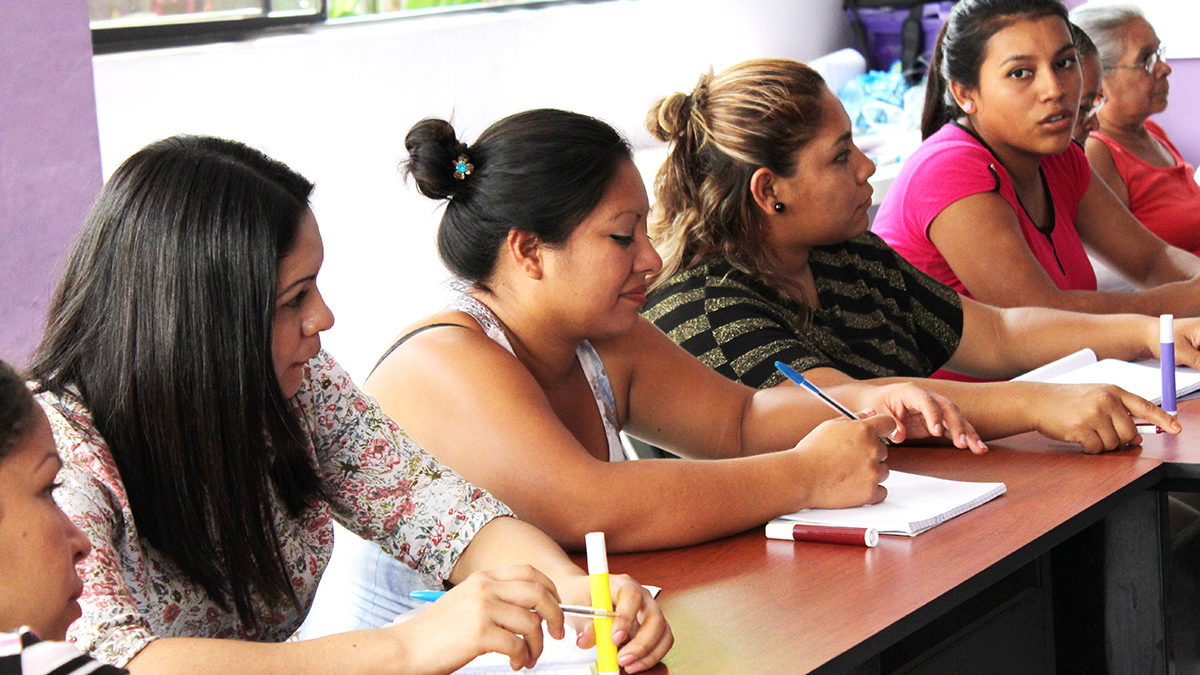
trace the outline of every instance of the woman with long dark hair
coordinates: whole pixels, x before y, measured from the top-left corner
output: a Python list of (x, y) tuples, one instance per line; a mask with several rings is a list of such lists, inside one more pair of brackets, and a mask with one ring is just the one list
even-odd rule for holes
[[(1083, 150), (1070, 141), (1080, 102), (1081, 73), (1064, 6), (1056, 0), (963, 0), (956, 3), (941, 33), (930, 69), (922, 128), (924, 143), (904, 164), (876, 216), (871, 228), (915, 266), (963, 294), (999, 306), (1033, 305), (1096, 313), (1129, 312), (1194, 316), (1200, 313), (1200, 258), (1171, 246), (1142, 226), (1090, 169)], [(1086, 248), (1140, 290), (1099, 291)]]
[[(515, 667), (532, 663), (540, 653), (543, 618), (554, 635), (563, 631), (558, 597), (588, 602), (588, 579), (545, 534), (510, 517), (508, 508), (438, 463), (408, 438), (320, 347), (320, 335), (334, 320), (315, 283), (323, 258), (322, 240), (308, 202), (313, 185), (284, 165), (236, 142), (204, 137), (175, 137), (149, 145), (124, 162), (105, 185), (70, 255), (30, 371), (65, 462), (58, 501), (90, 538), (95, 553), (84, 562), (83, 615), (69, 635), (83, 648), (135, 672), (416, 672), (452, 670), (487, 650), (507, 653)], [(382, 629), (283, 644), (300, 624), (330, 554), (334, 519), (417, 570), (429, 585), (455, 584), (446, 597), (409, 621)], [(652, 666), (670, 646), (670, 631), (654, 601), (628, 577), (614, 577), (614, 642), (623, 642), (622, 665)]]

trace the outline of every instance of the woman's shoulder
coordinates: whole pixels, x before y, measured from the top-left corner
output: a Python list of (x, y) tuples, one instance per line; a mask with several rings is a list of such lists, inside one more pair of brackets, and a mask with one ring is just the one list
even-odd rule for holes
[(723, 259), (712, 256), (685, 270), (676, 273), (665, 280), (650, 294), (643, 312), (651, 321), (657, 322), (662, 315), (676, 310), (679, 306), (705, 300), (715, 293), (727, 298), (732, 296), (758, 292), (754, 280)]
[(749, 277), (723, 258), (714, 255), (705, 258), (696, 264), (684, 270), (677, 272), (663, 282), (654, 293), (655, 296), (661, 292), (673, 293), (715, 287), (729, 288), (746, 286), (751, 282)]
[(974, 164), (986, 165), (996, 162), (995, 157), (978, 139), (957, 124), (951, 123), (945, 125), (937, 132), (926, 139), (922, 143), (904, 162), (904, 167), (911, 171), (939, 169), (948, 165), (956, 167)]
[(118, 675), (129, 671), (100, 663), (88, 655), (82, 653), (69, 643), (54, 641), (42, 641), (31, 630), (24, 627), (14, 633), (0, 633), (0, 673), (7, 675), (82, 675), (86, 673), (94, 675)]
[(1169, 142), (1169, 139), (1164, 129), (1154, 121), (1150, 119), (1146, 119), (1143, 125), (1149, 133), (1157, 139), (1157, 140)]
[(58, 394), (44, 390), (34, 392), (34, 397), (47, 416), (59, 455), (66, 466), (89, 473), (106, 485), (117, 486), (121, 484), (119, 471), (108, 444), (95, 424), (92, 413), (82, 399), (69, 390)]
[(997, 158), (978, 139), (957, 124), (950, 123), (927, 139), (904, 161), (896, 180), (888, 191), (877, 215), (878, 230), (889, 240), (889, 231), (899, 226), (899, 221), (911, 220), (914, 210), (919, 216), (921, 233), (926, 225), (924, 212), (931, 209), (936, 214), (950, 201), (978, 192), (998, 189), (1000, 181)]

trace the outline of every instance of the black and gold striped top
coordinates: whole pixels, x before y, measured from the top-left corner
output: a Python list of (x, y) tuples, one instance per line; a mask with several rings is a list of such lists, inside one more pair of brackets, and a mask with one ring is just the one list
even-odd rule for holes
[(714, 258), (672, 277), (651, 295), (643, 313), (674, 341), (725, 376), (756, 388), (772, 387), (784, 380), (773, 364), (778, 359), (801, 371), (818, 367), (831, 367), (858, 379), (894, 376), (926, 377), (942, 366), (957, 349), (962, 332), (963, 317), (961, 300), (955, 291), (916, 269), (877, 236), (869, 232), (840, 244), (813, 248), (809, 259), (821, 305), (806, 322), (807, 309), (730, 267), (725, 261)]

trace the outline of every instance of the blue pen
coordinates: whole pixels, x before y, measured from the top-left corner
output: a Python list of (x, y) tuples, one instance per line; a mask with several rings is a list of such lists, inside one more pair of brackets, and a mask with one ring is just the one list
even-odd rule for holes
[[(593, 618), (599, 617), (616, 618), (618, 614), (614, 612), (597, 608), (586, 606), (563, 604), (559, 604), (560, 609), (567, 615), (578, 616)], [(416, 590), (409, 593), (410, 598), (414, 600), (429, 602), (435, 601), (444, 595), (447, 591), (425, 590)]]
[(848, 418), (858, 420), (858, 416), (810, 382), (802, 374), (786, 364), (779, 361), (775, 361), (776, 368), (794, 383), (806, 389), (828, 405)]
[[(776, 368), (794, 383), (806, 389), (832, 408), (850, 419), (857, 420), (861, 418), (810, 382), (798, 371), (784, 363), (779, 361), (775, 361)], [(883, 438), (883, 442), (887, 445), (895, 445), (891, 439)]]

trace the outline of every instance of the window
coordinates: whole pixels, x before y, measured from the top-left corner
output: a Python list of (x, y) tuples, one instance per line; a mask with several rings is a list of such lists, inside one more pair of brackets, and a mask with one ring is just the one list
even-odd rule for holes
[(325, 18), (325, 0), (88, 0), (94, 51), (98, 53), (141, 47), (162, 46), (225, 39), (250, 32), (278, 26), (317, 22)]
[(323, 22), (327, 19), (362, 17), (393, 18), (407, 13), (422, 14), (443, 10), (519, 5), (543, 5), (562, 0), (88, 0), (94, 53), (232, 39), (274, 27)]

